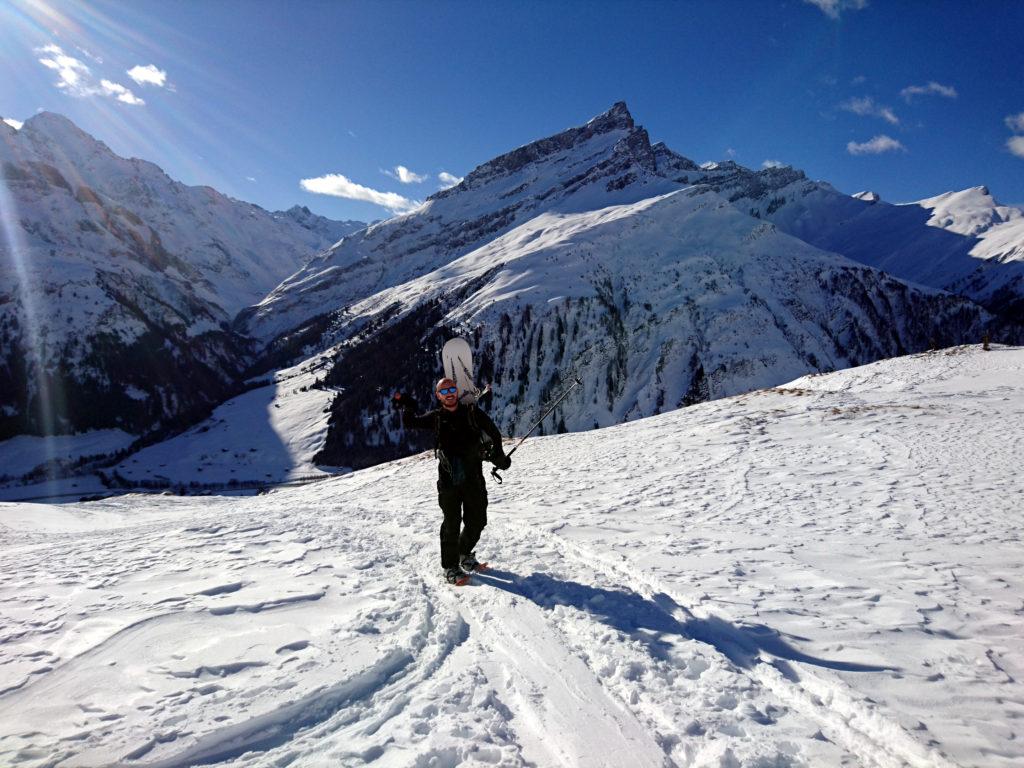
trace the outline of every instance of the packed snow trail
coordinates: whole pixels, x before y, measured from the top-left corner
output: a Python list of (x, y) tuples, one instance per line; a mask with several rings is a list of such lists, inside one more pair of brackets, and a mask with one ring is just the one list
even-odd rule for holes
[(1024, 714), (1024, 588), (1019, 509), (1024, 422), (1024, 350), (966, 348), (878, 363), (591, 433), (530, 439), (501, 487), (491, 486), (490, 522), (477, 552), (493, 566), (462, 589), (443, 585), (438, 564), (434, 463), (429, 453), (307, 487), (250, 498), (124, 497), (61, 507), (0, 504), (0, 717), (0, 764), (35, 766), (331, 766), (528, 765), (551, 766), (1012, 766), (1024, 759), (1016, 725)]

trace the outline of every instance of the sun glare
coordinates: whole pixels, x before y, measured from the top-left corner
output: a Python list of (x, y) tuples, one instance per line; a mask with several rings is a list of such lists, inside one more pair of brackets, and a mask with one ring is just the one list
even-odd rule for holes
[(8, 189), (6, 180), (0, 175), (0, 227), (6, 260), (15, 277), (16, 285), (16, 303), (20, 310), (18, 321), (23, 333), (22, 346), (29, 387), (28, 402), (29, 407), (35, 400), (36, 430), (44, 436), (44, 451), (48, 464), (55, 456), (51, 436), (57, 432), (57, 422), (55, 405), (59, 400), (59, 381), (52, 386), (46, 368), (46, 355), (40, 321), (40, 302), (28, 262), (30, 253), (19, 222), (14, 197)]

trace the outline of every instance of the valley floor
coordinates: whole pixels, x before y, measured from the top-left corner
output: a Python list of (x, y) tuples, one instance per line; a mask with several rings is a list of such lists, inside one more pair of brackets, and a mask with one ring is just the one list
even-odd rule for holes
[(23, 766), (456, 766), (1014, 766), (1024, 762), (1024, 548), (1021, 540), (1024, 439), (1024, 349), (969, 347), (886, 361), (594, 432), (529, 439), (502, 486), (490, 485), (490, 522), (477, 553), (494, 567), (461, 589), (442, 584), (438, 563), (434, 460), (426, 454), (299, 488), (248, 498), (130, 496), (67, 506), (0, 504), (0, 764)]

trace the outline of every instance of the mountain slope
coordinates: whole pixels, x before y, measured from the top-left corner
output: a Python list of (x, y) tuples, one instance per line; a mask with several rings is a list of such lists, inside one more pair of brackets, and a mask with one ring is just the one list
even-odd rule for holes
[(242, 317), (244, 330), (265, 342), (302, 326), (320, 315), (340, 309), (363, 298), (436, 269), (544, 211), (580, 211), (635, 201), (677, 189), (681, 186), (660, 175), (659, 168), (686, 161), (652, 147), (645, 130), (635, 124), (624, 103), (619, 103), (583, 126), (528, 144), (477, 167), (458, 186), (436, 193), (414, 212), (376, 224), (348, 238), (321, 254)]
[(550, 431), (577, 431), (615, 424), (696, 403), (776, 384), (807, 372), (834, 369), (981, 336), (985, 313), (962, 298), (911, 286), (870, 268), (817, 249), (745, 214), (708, 188), (698, 187), (584, 213), (545, 213), (439, 269), (350, 306), (334, 331), (345, 340), (326, 382), (340, 389), (321, 462), (359, 467), (404, 451), (396, 419), (387, 412), (387, 395), (397, 387), (420, 392), (436, 378), (437, 352), (449, 334), (470, 334), (480, 360), (480, 380), (494, 382), (493, 418), (509, 434), (525, 432), (542, 404), (576, 375), (584, 384), (559, 407), (545, 426)]
[(0, 437), (21, 432), (63, 432), (95, 427), (118, 427), (138, 433), (181, 420), (223, 398), (248, 360), (246, 347), (227, 327), (238, 310), (256, 301), (319, 250), (362, 224), (330, 221), (299, 208), (277, 214), (226, 197), (207, 187), (188, 187), (170, 179), (152, 163), (119, 157), (58, 114), (41, 113), (26, 121), (20, 130), (0, 124), (0, 194), (4, 212), (0, 275)]
[(901, 278), (962, 295), (976, 301), (1000, 317), (999, 335), (1012, 340), (1024, 338), (1024, 217), (1018, 209), (999, 205), (983, 186), (903, 205), (892, 205), (873, 195), (849, 197), (825, 183), (781, 176), (776, 184), (764, 185), (752, 181), (754, 174), (748, 171), (717, 187), (739, 207), (776, 224), (780, 229), (825, 250), (832, 250)]
[(436, 463), (429, 453), (299, 489), (240, 499), (133, 496), (58, 507), (0, 504), (0, 590), (7, 641), (0, 646), (0, 763), (28, 768), (49, 765), (222, 765), (226, 768), (321, 765), (529, 765), (757, 767), (882, 766), (1011, 768), (1024, 762), (1024, 746), (1015, 728), (1024, 692), (1019, 503), (1024, 487), (1019, 467), (1024, 426), (1024, 349), (972, 347), (889, 360), (593, 432), (530, 439), (519, 452), (503, 486), (490, 488), (489, 524), (477, 550), (495, 569), (455, 592), (442, 582), (437, 565)]

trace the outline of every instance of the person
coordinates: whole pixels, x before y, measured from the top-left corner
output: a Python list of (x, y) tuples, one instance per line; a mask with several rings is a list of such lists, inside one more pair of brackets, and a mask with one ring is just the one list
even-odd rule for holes
[(407, 428), (434, 430), (435, 436), (435, 454), (438, 459), (438, 501), (443, 514), (440, 536), (441, 565), (448, 583), (463, 583), (469, 574), (481, 566), (475, 555), (475, 548), (486, 525), (488, 498), (482, 468), (485, 452), (498, 469), (509, 469), (512, 460), (504, 454), (500, 432), (486, 413), (473, 404), (460, 401), (458, 387), (452, 379), (443, 378), (437, 382), (434, 392), (441, 406), (417, 416), (417, 402), (406, 394), (396, 393), (392, 402), (402, 413), (403, 425)]

